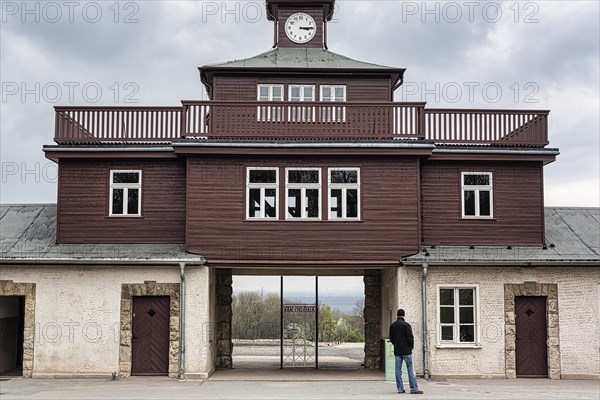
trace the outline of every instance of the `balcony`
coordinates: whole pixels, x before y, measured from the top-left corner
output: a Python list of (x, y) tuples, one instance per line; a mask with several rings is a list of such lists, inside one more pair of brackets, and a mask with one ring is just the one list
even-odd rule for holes
[(263, 102), (182, 101), (182, 107), (56, 107), (55, 141), (60, 144), (85, 143), (123, 143), (128, 142), (168, 143), (174, 140), (194, 137), (261, 138), (366, 139), (410, 139), (430, 141), (437, 144), (470, 145), (494, 145), (542, 147), (548, 144), (547, 125), (548, 111), (439, 109), (425, 109), (425, 103), (405, 103), (383, 102), (377, 103)]

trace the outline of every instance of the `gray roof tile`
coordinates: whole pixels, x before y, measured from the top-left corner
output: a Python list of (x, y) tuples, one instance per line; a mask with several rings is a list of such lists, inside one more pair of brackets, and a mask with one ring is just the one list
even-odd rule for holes
[(222, 68), (296, 68), (337, 69), (354, 69), (377, 70), (397, 70), (398, 68), (385, 66), (359, 61), (327, 50), (316, 48), (277, 48), (253, 57), (245, 59), (235, 60), (223, 63), (211, 64), (202, 67), (203, 69)]
[(0, 263), (28, 263), (51, 264), (58, 263), (121, 264), (125, 263), (158, 264), (173, 264), (179, 261), (195, 264), (201, 264), (205, 261), (202, 256), (186, 253), (182, 245), (170, 244), (78, 244), (56, 245), (56, 205), (52, 204), (44, 205), (0, 205)]
[(507, 246), (476, 246), (472, 249), (468, 246), (444, 246), (426, 247), (425, 251), (401, 260), (403, 265), (419, 265), (426, 261), (429, 265), (450, 266), (476, 265), (481, 266), (514, 265), (532, 265), (541, 266), (564, 265), (600, 267), (600, 208), (577, 208), (547, 207), (545, 211), (546, 247), (541, 246), (513, 247), (509, 250)]

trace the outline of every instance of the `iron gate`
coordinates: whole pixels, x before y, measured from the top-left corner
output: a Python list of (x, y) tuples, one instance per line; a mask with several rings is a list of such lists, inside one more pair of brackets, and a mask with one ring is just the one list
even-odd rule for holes
[(299, 367), (312, 368), (318, 368), (318, 277), (315, 277), (315, 289), (314, 302), (299, 302), (292, 299), (286, 299), (284, 295), (284, 277), (281, 278), (281, 368)]

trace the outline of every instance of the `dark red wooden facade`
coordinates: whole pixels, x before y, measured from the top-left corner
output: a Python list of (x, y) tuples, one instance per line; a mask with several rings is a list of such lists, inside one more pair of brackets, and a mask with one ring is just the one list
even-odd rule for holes
[[(155, 160), (141, 159), (137, 160), (91, 159), (61, 159), (59, 166), (58, 219), (57, 238), (59, 243), (185, 243), (185, 219), (186, 173), (184, 160)], [(110, 170), (142, 170), (142, 198), (141, 217), (109, 217), (109, 190)]]
[(345, 85), (349, 101), (356, 102), (393, 102), (392, 83), (390, 76), (385, 74), (372, 76), (355, 76), (350, 77), (342, 72), (338, 72), (327, 77), (322, 73), (318, 74), (302, 73), (293, 74), (289, 73), (283, 73), (277, 76), (263, 74), (254, 76), (237, 76), (231, 73), (218, 74), (214, 78), (214, 95), (213, 100), (218, 101), (243, 102), (252, 102), (257, 100), (257, 84), (285, 84), (284, 100), (288, 100), (289, 93), (287, 89), (288, 85), (315, 85), (316, 95), (315, 101), (317, 100), (321, 85)]
[[(542, 162), (512, 162), (508, 161), (472, 162), (439, 162), (430, 161), (423, 162), (421, 192), (423, 227), (423, 245), (540, 245), (544, 243), (544, 226)], [(474, 219), (462, 218), (461, 199), (461, 172), (491, 172), (493, 179), (493, 219)]]
[[(203, 254), (210, 260), (221, 262), (278, 264), (285, 263), (344, 264), (395, 263), (401, 255), (415, 254), (419, 247), (418, 228), (418, 178), (419, 172), (418, 159), (409, 156), (401, 159), (393, 157), (318, 157), (312, 156), (264, 157), (188, 157), (188, 212), (187, 227), (188, 251)], [(284, 172), (286, 167), (314, 167), (322, 169), (322, 219), (318, 221), (286, 221), (284, 204), (285, 184)], [(359, 167), (361, 175), (361, 221), (327, 221), (327, 169), (331, 167)], [(280, 167), (279, 192), (279, 221), (247, 221), (245, 212), (246, 196), (245, 183), (247, 167)]]

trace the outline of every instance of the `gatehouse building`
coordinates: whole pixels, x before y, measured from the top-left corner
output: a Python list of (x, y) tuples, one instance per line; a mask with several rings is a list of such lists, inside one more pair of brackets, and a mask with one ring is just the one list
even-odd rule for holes
[[(415, 366), (419, 376), (497, 377), (600, 378), (600, 210), (596, 208), (544, 208), (544, 168), (560, 154), (548, 141), (549, 110), (436, 109), (419, 102), (394, 102), (394, 92), (403, 85), (406, 70), (352, 59), (329, 50), (326, 30), (335, 6), (335, 0), (266, 0), (266, 11), (274, 29), (272, 49), (251, 58), (201, 66), (198, 73), (210, 99), (166, 107), (55, 107), (54, 143), (43, 147), (46, 157), (58, 164), (58, 196), (56, 205), (2, 205), (0, 213), (2, 228), (0, 263), (0, 373), (17, 369), (26, 377), (94, 377), (158, 375), (192, 379), (210, 377), (216, 370), (236, 368), (232, 355), (232, 278), (242, 275), (315, 278), (327, 276), (362, 276), (364, 284), (364, 369), (380, 369), (383, 365), (382, 343), (398, 308), (404, 308), (415, 332)], [(302, 312), (318, 319), (318, 300), (315, 306), (281, 306), (281, 314)], [(281, 369), (296, 366), (285, 361), (286, 326), (281, 323)], [(303, 367), (318, 368), (318, 345), (306, 362)]]

